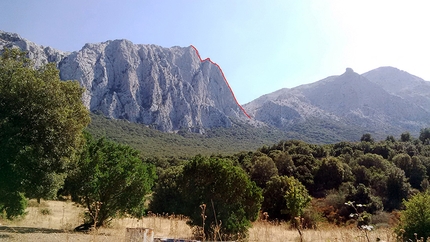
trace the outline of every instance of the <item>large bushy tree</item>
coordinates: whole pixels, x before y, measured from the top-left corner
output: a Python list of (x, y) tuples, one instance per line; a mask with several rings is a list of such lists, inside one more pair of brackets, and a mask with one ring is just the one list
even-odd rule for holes
[(150, 193), (156, 177), (155, 167), (142, 161), (137, 151), (126, 145), (116, 143), (102, 138), (95, 140), (88, 134), (86, 134), (87, 140), (84, 150), (81, 155), (75, 171), (67, 177), (65, 189), (71, 194), (74, 201), (83, 205), (87, 208), (89, 216), (85, 224), (87, 228), (90, 225), (103, 226), (113, 218), (125, 214), (137, 217), (143, 216), (144, 212), (144, 208), (145, 196)]
[(18, 216), (24, 212), (25, 206), (24, 197), (37, 198), (50, 198), (54, 196), (63, 182), (69, 164), (73, 162), (82, 144), (82, 131), (90, 121), (89, 115), (81, 100), (84, 89), (80, 87), (78, 82), (70, 81), (60, 81), (59, 73), (54, 64), (49, 64), (36, 69), (30, 60), (26, 58), (25, 54), (16, 49), (5, 49), (0, 59), (0, 211), (5, 211), (8, 217)]
[(259, 187), (264, 188), (267, 181), (272, 177), (276, 175), (278, 175), (278, 170), (275, 163), (274, 162), (271, 158), (264, 154), (258, 156), (256, 156), (252, 159), (253, 161), (253, 165), (250, 172), (251, 180), (256, 182), (256, 183)]
[(321, 165), (316, 173), (315, 178), (315, 183), (317, 188), (324, 190), (337, 189), (344, 180), (345, 176), (344, 166), (340, 159), (334, 157), (324, 158)]
[(149, 205), (149, 209), (152, 213), (157, 214), (167, 213), (170, 214), (176, 213), (177, 214), (185, 214), (182, 210), (182, 206), (184, 203), (178, 185), (179, 178), (181, 177), (182, 173), (183, 166), (172, 166), (162, 171), (158, 178), (158, 180), (152, 196), (152, 199)]
[(290, 220), (294, 220), (295, 217), (302, 215), (303, 210), (308, 204), (311, 200), (307, 190), (298, 180), (293, 177), (283, 176), (275, 176), (270, 179), (267, 183), (263, 193), (264, 199), (262, 207), (262, 211), (268, 213), (269, 219)]
[[(176, 182), (176, 184), (166, 185), (165, 181), (159, 181), (159, 185), (154, 194), (154, 198), (153, 202), (164, 202), (157, 198), (160, 195), (168, 199), (177, 199), (183, 204), (172, 203), (172, 208), (165, 212), (183, 213), (182, 214), (190, 217), (189, 224), (192, 226), (203, 227), (206, 238), (220, 236), (223, 238), (216, 237), (219, 239), (237, 239), (246, 235), (247, 229), (251, 226), (251, 222), (256, 220), (261, 206), (262, 199), (262, 193), (260, 188), (252, 181), (241, 167), (233, 165), (232, 160), (213, 157), (208, 158), (206, 157), (197, 156), (184, 165), (180, 176), (172, 182)], [(165, 178), (171, 180), (176, 172), (173, 171)], [(165, 194), (170, 190), (176, 197)], [(218, 235), (215, 229), (217, 225), (220, 230)], [(178, 190), (170, 189), (175, 186)], [(156, 205), (151, 205), (151, 207), (156, 207)]]

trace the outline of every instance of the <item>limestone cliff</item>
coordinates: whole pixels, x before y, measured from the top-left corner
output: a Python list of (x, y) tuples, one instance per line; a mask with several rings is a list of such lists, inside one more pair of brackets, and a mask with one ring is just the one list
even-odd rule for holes
[(138, 45), (126, 40), (116, 40), (93, 44), (86, 44), (81, 50), (69, 53), (60, 51), (47, 47), (40, 46), (22, 38), (18, 35), (4, 32), (0, 32), (0, 49), (16, 47), (29, 52), (29, 57), (33, 59), (37, 66), (49, 62), (55, 62), (60, 70), (60, 77), (64, 80), (78, 80), (86, 90), (83, 99), (84, 104), (93, 112), (100, 112), (109, 117), (117, 119), (123, 119), (144, 124), (163, 131), (172, 132), (183, 129), (201, 133), (207, 128), (218, 127), (228, 127), (232, 125), (231, 119), (246, 119), (245, 115), (236, 102), (219, 68), (209, 61), (201, 61), (195, 49), (191, 47), (177, 47), (165, 48), (154, 45)]

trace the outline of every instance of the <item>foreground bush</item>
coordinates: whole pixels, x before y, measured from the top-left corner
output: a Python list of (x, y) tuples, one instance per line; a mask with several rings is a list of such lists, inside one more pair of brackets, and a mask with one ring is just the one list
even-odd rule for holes
[(409, 239), (415, 241), (415, 237), (419, 238), (423, 237), (425, 242), (430, 235), (430, 194), (427, 192), (423, 193), (420, 193), (412, 197), (408, 201), (404, 201), (405, 209), (401, 215), (401, 221), (399, 226), (397, 229), (397, 234), (404, 239), (407, 240)]
[(78, 168), (66, 179), (66, 190), (71, 194), (74, 201), (83, 205), (88, 209), (88, 216), (84, 229), (91, 225), (102, 226), (111, 219), (119, 215), (125, 214), (140, 218), (144, 213), (144, 209), (145, 195), (150, 193), (156, 177), (154, 166), (143, 162), (140, 158), (138, 152), (130, 147), (106, 140), (102, 138), (98, 140), (94, 140), (87, 134), (87, 143), (78, 163)]

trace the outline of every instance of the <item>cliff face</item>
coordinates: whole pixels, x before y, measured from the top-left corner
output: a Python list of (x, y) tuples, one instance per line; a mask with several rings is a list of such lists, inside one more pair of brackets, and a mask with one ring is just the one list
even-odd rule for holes
[(39, 46), (14, 34), (0, 32), (0, 49), (7, 47), (18, 47), (29, 52), (29, 57), (35, 60), (37, 66), (49, 62), (55, 62), (60, 70), (60, 77), (64, 80), (78, 80), (86, 90), (83, 99), (84, 104), (93, 112), (100, 112), (109, 117), (117, 119), (123, 119), (144, 124), (165, 131), (170, 132), (183, 129), (202, 133), (207, 128), (232, 126), (231, 119), (245, 119), (246, 117), (236, 102), (219, 68), (209, 61), (201, 61), (195, 49), (191, 47), (180, 47), (164, 48), (154, 45), (136, 45), (126, 40), (117, 40), (94, 44), (86, 44), (81, 50), (71, 53), (63, 52), (47, 47)]

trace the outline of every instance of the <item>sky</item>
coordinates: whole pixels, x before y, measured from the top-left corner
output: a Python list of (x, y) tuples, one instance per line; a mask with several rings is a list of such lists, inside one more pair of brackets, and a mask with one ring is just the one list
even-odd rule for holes
[(405, 1), (395, 0), (293, 0), (274, 0), (270, 1), (238, 0), (160, 0), (72, 0), (1, 0), (0, 5), (0, 30), (17, 33), (22, 37), (43, 46), (49, 46), (64, 51), (78, 51), (87, 43), (95, 43), (118, 39), (127, 39), (136, 44), (155, 44), (165, 47), (194, 45), (199, 51), (202, 58), (209, 58), (221, 67), (239, 102), (245, 104), (265, 94), (284, 88), (290, 88), (320, 80), (332, 75), (341, 75), (348, 66), (360, 74), (382, 66), (393, 66), (430, 81), (430, 1), (420, 0)]

